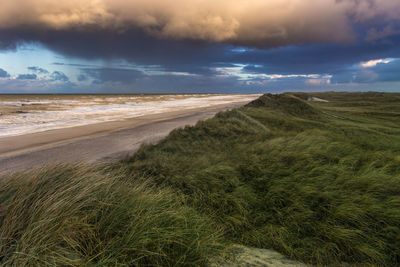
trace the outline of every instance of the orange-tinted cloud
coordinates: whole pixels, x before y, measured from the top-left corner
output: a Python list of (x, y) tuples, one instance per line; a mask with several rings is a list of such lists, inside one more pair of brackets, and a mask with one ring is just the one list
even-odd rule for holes
[[(19, 28), (59, 30), (94, 31), (110, 30), (122, 33), (130, 29), (140, 29), (153, 36), (160, 38), (180, 40), (197, 40), (211, 42), (224, 42), (243, 45), (266, 47), (313, 42), (343, 43), (350, 42), (356, 38), (353, 28), (354, 23), (367, 24), (376, 19), (384, 21), (399, 20), (400, 4), (399, 0), (215, 0), (62, 0), (58, 1), (50, 0), (15, 0), (11, 1), (3, 1), (0, 11), (0, 28), (5, 29)], [(371, 35), (379, 36), (379, 29), (371, 28)], [(389, 23), (392, 28), (398, 26)]]

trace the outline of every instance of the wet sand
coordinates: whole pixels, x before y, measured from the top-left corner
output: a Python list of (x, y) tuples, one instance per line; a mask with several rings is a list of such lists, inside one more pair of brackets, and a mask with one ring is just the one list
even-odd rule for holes
[(136, 152), (143, 143), (156, 143), (164, 137), (168, 135), (173, 129), (189, 125), (193, 125), (198, 121), (212, 117), (220, 111), (234, 108), (245, 104), (248, 102), (237, 102), (233, 103), (200, 108), (149, 115), (118, 121), (107, 122), (95, 124), (62, 129), (53, 130), (25, 135), (0, 138), (0, 174), (29, 169), (38, 168), (51, 164), (73, 162), (84, 162), (88, 163), (106, 161), (114, 161), (125, 157), (131, 155)]

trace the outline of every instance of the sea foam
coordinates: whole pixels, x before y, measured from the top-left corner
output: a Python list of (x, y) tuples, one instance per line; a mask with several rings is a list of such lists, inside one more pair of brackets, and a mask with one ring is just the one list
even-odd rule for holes
[[(190, 109), (237, 102), (248, 101), (255, 99), (258, 95), (169, 95), (147, 96), (86, 96), (70, 96), (70, 99), (46, 99), (46, 95), (41, 98), (37, 96), (33, 99), (28, 99), (21, 96), (21, 99), (5, 100), (0, 99), (0, 112), (4, 107), (15, 111), (4, 114), (0, 113), (0, 138), (10, 136), (20, 135), (50, 130), (91, 124), (110, 121), (120, 120), (165, 112)], [(21, 108), (21, 110), (15, 110), (15, 108)]]

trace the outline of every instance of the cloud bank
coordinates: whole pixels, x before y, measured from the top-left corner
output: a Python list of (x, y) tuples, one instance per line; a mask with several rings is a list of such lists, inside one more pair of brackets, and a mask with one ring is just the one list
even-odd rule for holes
[(354, 41), (361, 33), (366, 40), (372, 41), (400, 33), (400, 2), (396, 0), (243, 0), (91, 0), (84, 1), (78, 0), (61, 1), (44, 0), (15, 0), (11, 1), (3, 1), (0, 11), (0, 30), (6, 31), (11, 30), (16, 35), (13, 40), (1, 40), (3, 48), (13, 47), (15, 40), (28, 41), (38, 34), (44, 35), (48, 32), (89, 32), (94, 33), (111, 32), (123, 34), (138, 30), (155, 38), (173, 40), (190, 40), (208, 42), (220, 42), (246, 46), (252, 46), (265, 48), (286, 45), (308, 43), (346, 43)]
[[(262, 92), (266, 90), (345, 89), (366, 89), (398, 90), (400, 82), (399, 64), (400, 54), (400, 0), (185, 0), (12, 0), (4, 0), (0, 10), (0, 54), (14, 54), (3, 50), (16, 49), (20, 54), (20, 58), (4, 56), (0, 68), (0, 89), (4, 92), (25, 91), (27, 87), (36, 92), (145, 92), (161, 93), (177, 92)], [(15, 68), (15, 62), (23, 62), (30, 48), (43, 52), (49, 50), (56, 52), (57, 58), (53, 62), (31, 61), (25, 66), (28, 70)]]
[(10, 77), (9, 73), (3, 69), (1, 67), (0, 70), (0, 78), (6, 78)]

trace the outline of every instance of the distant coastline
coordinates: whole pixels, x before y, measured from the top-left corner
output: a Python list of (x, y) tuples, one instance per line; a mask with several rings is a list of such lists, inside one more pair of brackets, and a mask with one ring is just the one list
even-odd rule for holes
[(174, 111), (188, 110), (189, 109), (207, 107), (238, 102), (244, 102), (253, 100), (259, 95), (218, 95), (200, 94), (196, 95), (188, 94), (180, 95), (144, 95), (140, 96), (136, 95), (9, 95), (0, 97), (0, 138), (39, 132), (56, 129), (63, 129), (71, 127), (93, 124), (104, 122), (121, 120)]
[(206, 119), (214, 116), (217, 112), (241, 106), (250, 101), (241, 101), (189, 109), (184, 109), (160, 113), (144, 115), (136, 117), (65, 128), (55, 129), (22, 135), (0, 138), (0, 174), (9, 173), (14, 171), (41, 167), (48, 164), (72, 162), (94, 162), (108, 158), (108, 160), (118, 160), (133, 153), (144, 143), (154, 143), (167, 135), (171, 131), (176, 128), (194, 124), (199, 120)]

